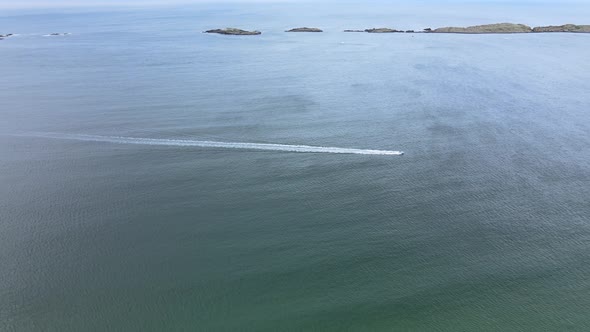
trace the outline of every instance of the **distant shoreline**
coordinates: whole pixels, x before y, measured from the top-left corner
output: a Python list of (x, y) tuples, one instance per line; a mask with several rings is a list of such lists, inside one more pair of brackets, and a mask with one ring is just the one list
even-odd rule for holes
[[(421, 31), (409, 30), (400, 30), (389, 28), (373, 28), (361, 30), (353, 30), (349, 29), (342, 31), (349, 33), (355, 32), (362, 33), (384, 34), (389, 33), (407, 33), (462, 34), (511, 34), (542, 33), (590, 33), (590, 25), (583, 25), (567, 24), (556, 26), (549, 26), (531, 27), (523, 24), (505, 23), (492, 24), (462, 27), (443, 27), (434, 29), (430, 28), (426, 28)], [(259, 35), (263, 33), (257, 30), (250, 31), (234, 28), (226, 28), (224, 29), (217, 29), (204, 31), (204, 33), (214, 33), (226, 35)], [(323, 31), (322, 29), (305, 27), (301, 28), (293, 28), (284, 32), (297, 32), (304, 33), (308, 32), (318, 33)]]
[[(359, 33), (382, 34), (400, 33), (413, 34), (529, 34), (552, 33), (572, 33), (579, 34), (590, 33), (590, 25), (583, 25), (567, 24), (556, 26), (549, 26), (531, 27), (523, 24), (505, 23), (492, 24), (462, 27), (443, 27), (434, 29), (430, 28), (426, 28), (421, 31), (409, 30), (399, 30), (390, 28), (386, 28), (350, 29), (342, 30), (346, 33)], [(203, 31), (203, 33), (227, 35), (254, 36), (263, 34), (257, 30), (244, 30), (236, 28), (223, 28)], [(324, 30), (317, 28), (302, 27), (285, 30), (286, 33), (322, 33)], [(0, 34), (0, 41), (16, 35), (9, 33), (7, 34)], [(44, 36), (66, 36), (71, 33), (51, 33)]]

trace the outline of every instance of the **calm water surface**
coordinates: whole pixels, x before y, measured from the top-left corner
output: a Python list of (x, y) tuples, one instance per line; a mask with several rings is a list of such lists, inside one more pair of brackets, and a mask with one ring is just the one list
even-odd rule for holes
[[(0, 330), (5, 331), (314, 331), (541, 331), (590, 331), (590, 61), (590, 34), (497, 35), (345, 34), (340, 30), (382, 26), (414, 29), (451, 23), (434, 14), (419, 21), (406, 17), (408, 9), (386, 12), (375, 9), (361, 15), (352, 7), (311, 11), (261, 5), (250, 7), (202, 6), (198, 8), (55, 13), (8, 14), (0, 18), (0, 32), (20, 34), (0, 42)], [(39, 137), (39, 133), (309, 145), (406, 151), (403, 157), (118, 144)], [(538, 16), (521, 8), (512, 18), (493, 10), (493, 20), (537, 17), (523, 23), (553, 24), (590, 16), (587, 6), (558, 22), (550, 21), (551, 9)], [(202, 30), (230, 25), (266, 31), (259, 37), (234, 37), (200, 34)], [(322, 34), (283, 34), (285, 29), (303, 25), (320, 26), (328, 31)], [(486, 12), (467, 8), (460, 24), (480, 23)], [(44, 37), (49, 32), (71, 32), (68, 36)]]

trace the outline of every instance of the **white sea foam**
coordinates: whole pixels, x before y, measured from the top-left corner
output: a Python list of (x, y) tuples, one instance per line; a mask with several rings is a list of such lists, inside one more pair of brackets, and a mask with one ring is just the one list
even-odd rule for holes
[(132, 137), (107, 136), (89, 135), (63, 134), (47, 133), (45, 134), (25, 135), (47, 138), (86, 141), (127, 144), (190, 147), (217, 148), (237, 149), (258, 150), (288, 152), (311, 153), (357, 154), (358, 155), (390, 155), (392, 156), (403, 155), (402, 151), (363, 149), (298, 145), (259, 143), (231, 142), (193, 140), (144, 138)]

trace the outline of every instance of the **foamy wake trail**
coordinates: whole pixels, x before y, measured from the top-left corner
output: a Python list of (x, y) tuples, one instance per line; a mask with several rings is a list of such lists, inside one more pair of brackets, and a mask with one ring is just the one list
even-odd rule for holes
[(377, 150), (314, 146), (300, 145), (273, 144), (257, 143), (233, 142), (208, 141), (194, 140), (168, 139), (143, 138), (131, 137), (105, 136), (68, 134), (59, 134), (49, 133), (47, 134), (25, 135), (47, 138), (85, 141), (102, 142), (124, 144), (150, 145), (163, 146), (196, 147), (238, 149), (274, 151), (308, 153), (325, 153), (346, 154), (369, 155), (403, 155), (403, 151)]

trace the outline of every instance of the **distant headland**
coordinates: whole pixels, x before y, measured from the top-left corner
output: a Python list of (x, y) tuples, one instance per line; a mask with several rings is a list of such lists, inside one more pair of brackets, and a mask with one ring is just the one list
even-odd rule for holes
[(446, 27), (438, 28), (431, 31), (434, 33), (461, 33), (474, 34), (497, 33), (526, 33), (534, 31), (532, 28), (526, 25), (522, 24), (502, 23), (497, 24), (493, 24), (483, 25), (464, 27)]
[(555, 26), (551, 26), (537, 27), (533, 28), (533, 32), (541, 33), (544, 32), (561, 32), (584, 33), (590, 33), (590, 25), (583, 25), (565, 24), (567, 25)]
[(535, 33), (558, 32), (585, 33), (590, 33), (590, 25), (579, 25), (569, 24), (558, 26), (544, 26), (532, 28), (529, 26), (522, 24), (500, 23), (496, 24), (482, 25), (466, 27), (445, 27), (432, 30), (435, 33), (456, 33), (475, 34), (498, 33)]
[(423, 29), (423, 31), (419, 32), (412, 30), (403, 31), (389, 28), (377, 28), (361, 30), (344, 30), (344, 32), (357, 32), (380, 33), (442, 33), (465, 34), (502, 34), (525, 33), (546, 33), (551, 32), (574, 33), (590, 33), (590, 25), (580, 25), (568, 24), (557, 26), (543, 26), (533, 28), (527, 25), (510, 23), (499, 23), (495, 24), (491, 24), (463, 27), (443, 27), (434, 29), (430, 28)]

